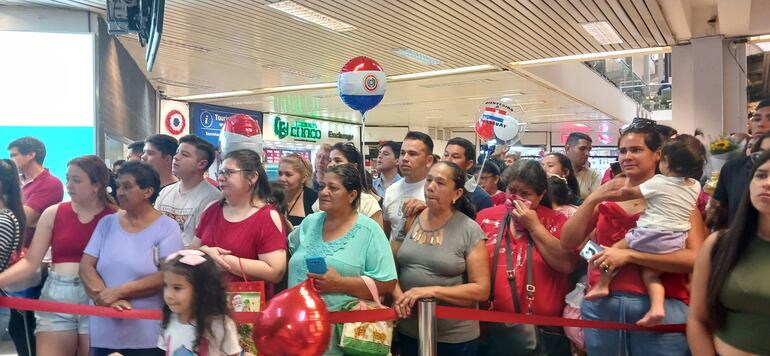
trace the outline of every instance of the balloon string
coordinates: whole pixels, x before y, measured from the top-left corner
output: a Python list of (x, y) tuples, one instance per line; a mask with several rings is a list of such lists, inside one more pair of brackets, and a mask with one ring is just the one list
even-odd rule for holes
[(365, 125), (366, 127), (365, 120), (365, 112), (361, 112), (362, 119), (361, 138), (361, 143), (360, 141), (361, 146), (360, 148), (362, 153), (364, 152), (365, 134)]

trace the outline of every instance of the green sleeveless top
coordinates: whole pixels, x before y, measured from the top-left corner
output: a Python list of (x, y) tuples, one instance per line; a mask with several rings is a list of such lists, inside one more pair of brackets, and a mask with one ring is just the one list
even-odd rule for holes
[(719, 300), (725, 308), (725, 322), (715, 333), (719, 338), (734, 347), (747, 352), (763, 355), (770, 355), (770, 343), (768, 339), (768, 330), (770, 330), (770, 242), (757, 237), (751, 241), (746, 251), (730, 272), (719, 295)]

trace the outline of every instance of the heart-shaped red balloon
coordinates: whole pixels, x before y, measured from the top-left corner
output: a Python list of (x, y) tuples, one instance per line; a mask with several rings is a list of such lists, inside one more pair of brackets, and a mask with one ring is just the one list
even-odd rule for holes
[(475, 125), (475, 130), (478, 136), (481, 140), (485, 142), (494, 139), (495, 135), (494, 128), (494, 123), (487, 121), (482, 120), (484, 119), (479, 119)]
[(329, 321), (328, 311), (325, 303), (313, 286), (312, 281), (308, 280), (292, 288), (286, 290), (276, 295), (267, 303), (261, 312), (258, 320), (254, 325), (253, 338), (260, 354), (268, 355), (321, 355), (327, 348), (330, 341), (331, 330), (332, 326)]

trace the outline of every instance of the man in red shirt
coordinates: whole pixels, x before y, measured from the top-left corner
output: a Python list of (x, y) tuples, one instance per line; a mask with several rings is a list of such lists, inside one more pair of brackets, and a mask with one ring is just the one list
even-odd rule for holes
[[(28, 227), (24, 239), (24, 247), (28, 247), (34, 235), (36, 225), (40, 216), (45, 209), (62, 201), (63, 197), (63, 185), (59, 179), (50, 174), (49, 170), (43, 167), (46, 151), (45, 145), (39, 140), (33, 137), (22, 137), (11, 142), (7, 148), (21, 175), (23, 206)], [(35, 355), (35, 344), (34, 331), (35, 325), (34, 312), (18, 312), (12, 311), (9, 331), (20, 356)], [(40, 281), (32, 280), (33, 287), (11, 294), (19, 297), (38, 298), (44, 277)]]

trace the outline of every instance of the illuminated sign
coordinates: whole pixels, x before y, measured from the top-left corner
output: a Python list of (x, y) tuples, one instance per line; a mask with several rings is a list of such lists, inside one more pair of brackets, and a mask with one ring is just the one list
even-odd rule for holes
[(274, 133), (280, 140), (289, 136), (298, 140), (309, 141), (315, 142), (321, 139), (321, 131), (315, 122), (296, 119), (290, 124), (287, 119), (280, 117), (276, 117), (273, 126)]

